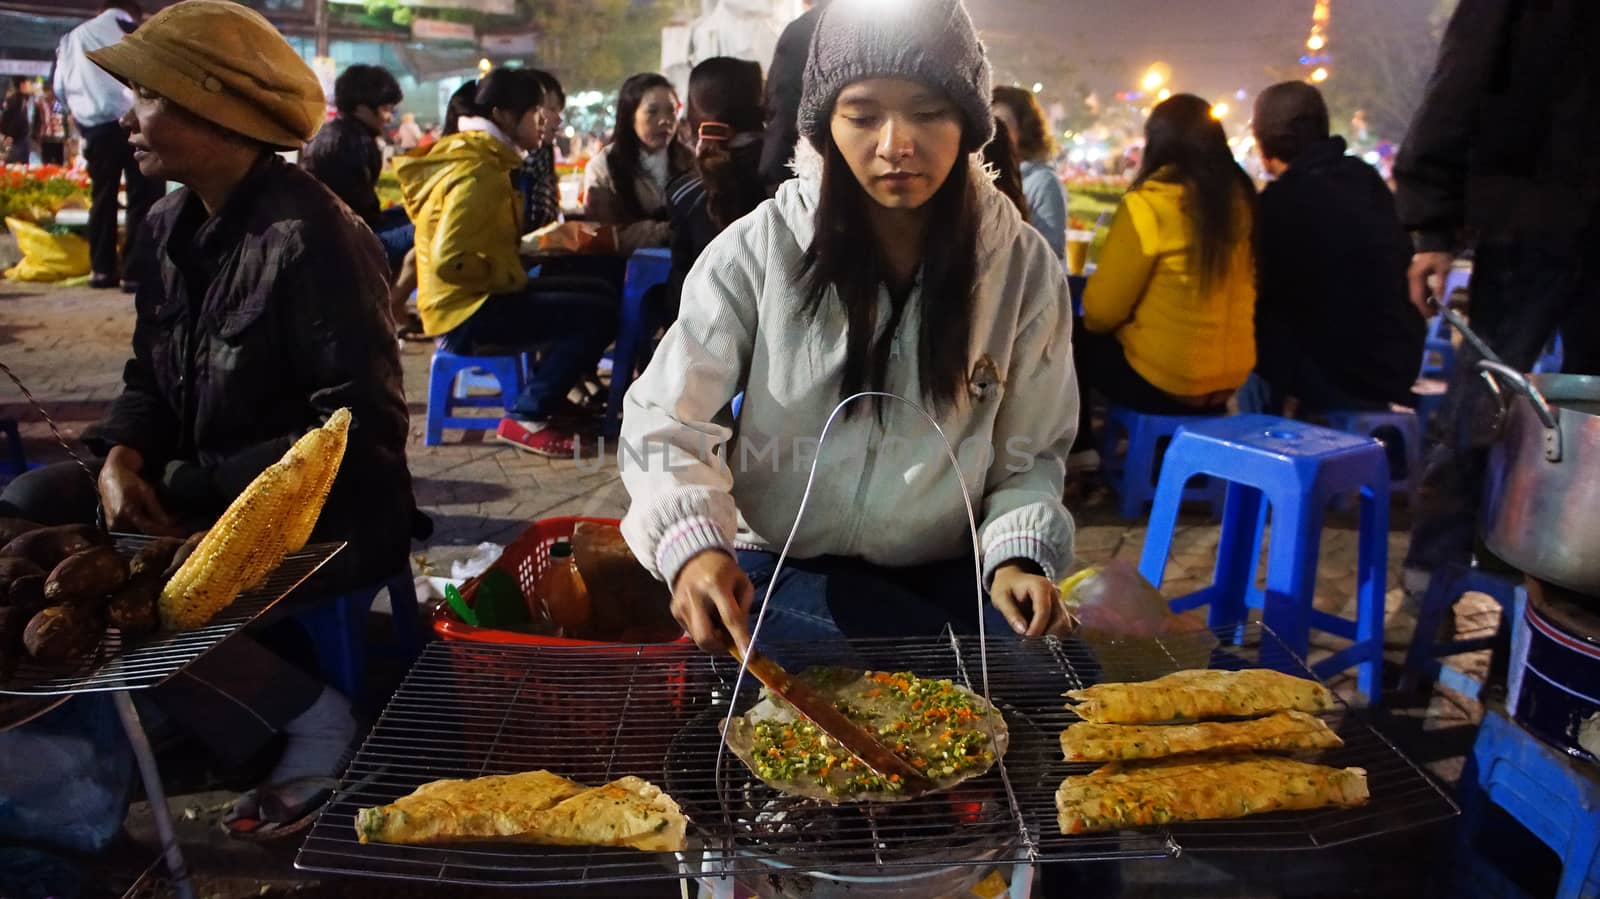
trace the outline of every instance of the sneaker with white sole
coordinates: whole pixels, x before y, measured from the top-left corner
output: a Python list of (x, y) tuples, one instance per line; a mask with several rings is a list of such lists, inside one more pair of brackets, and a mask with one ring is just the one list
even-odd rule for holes
[(578, 458), (584, 450), (581, 437), (577, 432), (562, 424), (552, 421), (536, 423), (503, 418), (496, 429), (496, 438), (528, 453), (548, 458)]

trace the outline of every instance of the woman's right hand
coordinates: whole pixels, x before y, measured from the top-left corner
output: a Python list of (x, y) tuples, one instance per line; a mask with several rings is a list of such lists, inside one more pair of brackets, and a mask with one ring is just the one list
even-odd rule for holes
[(710, 653), (725, 654), (731, 645), (736, 645), (742, 654), (748, 650), (750, 642), (748, 627), (749, 613), (754, 597), (754, 586), (732, 556), (720, 550), (709, 550), (694, 557), (680, 569), (675, 582), (670, 609), (673, 615), (698, 646)]
[(139, 473), (143, 466), (142, 455), (130, 447), (118, 446), (112, 448), (101, 470), (98, 482), (99, 493), (109, 528), (156, 536), (185, 536), (184, 532), (162, 507), (154, 489)]

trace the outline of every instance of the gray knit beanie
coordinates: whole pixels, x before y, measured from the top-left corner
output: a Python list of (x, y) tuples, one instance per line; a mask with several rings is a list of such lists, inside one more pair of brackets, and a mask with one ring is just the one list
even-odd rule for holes
[(835, 101), (842, 90), (853, 83), (873, 77), (902, 77), (940, 89), (957, 105), (966, 123), (964, 151), (975, 151), (993, 138), (994, 128), (990, 97), (992, 80), (990, 64), (961, 0), (836, 0), (821, 14), (805, 69), (797, 129), (821, 153)]

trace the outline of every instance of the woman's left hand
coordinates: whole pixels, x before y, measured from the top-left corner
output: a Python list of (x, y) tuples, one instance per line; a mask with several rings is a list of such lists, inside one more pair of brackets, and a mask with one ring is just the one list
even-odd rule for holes
[(1038, 636), (1049, 634), (1060, 636), (1070, 632), (1072, 628), (1071, 618), (1060, 600), (1059, 588), (1053, 582), (1041, 575), (1032, 573), (1019, 563), (1006, 563), (996, 570), (991, 588), (991, 601), (1019, 635)]

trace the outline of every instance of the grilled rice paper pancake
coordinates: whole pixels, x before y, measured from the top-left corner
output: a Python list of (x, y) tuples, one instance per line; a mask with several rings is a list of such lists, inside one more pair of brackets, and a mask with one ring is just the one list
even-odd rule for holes
[(594, 789), (542, 770), (520, 774), (432, 782), (387, 806), (360, 810), (355, 823), (359, 841), (404, 844), (503, 841), (564, 845), (630, 846), (650, 850), (681, 849), (687, 824), (677, 805), (653, 785), (631, 776)]
[[(812, 668), (800, 676), (829, 698), (847, 715), (874, 733), (888, 748), (927, 774), (938, 792), (985, 773), (1008, 748), (1009, 734), (1004, 718), (975, 693), (948, 680), (923, 679), (906, 672), (862, 672), (831, 668)], [(828, 802), (899, 802), (923, 796), (883, 781), (786, 704), (764, 691), (762, 700), (742, 716), (734, 719), (726, 743), (756, 777), (781, 792)]]
[(1209, 751), (1266, 751), (1289, 752), (1329, 749), (1342, 745), (1342, 741), (1321, 718), (1299, 711), (1284, 711), (1263, 718), (1245, 721), (1166, 725), (1127, 725), (1084, 722), (1071, 725), (1061, 733), (1061, 744), (1065, 760), (1071, 762), (1101, 762), (1158, 758)]
[(627, 776), (602, 786), (587, 790), (535, 815), (530, 837), (537, 843), (551, 845), (628, 847), (648, 851), (682, 851), (685, 847), (687, 821), (676, 802), (654, 785), (637, 777)]
[(387, 806), (360, 810), (355, 824), (359, 841), (412, 844), (514, 838), (526, 832), (533, 814), (585, 791), (582, 785), (544, 770), (516, 774), (488, 776), (469, 780), (443, 780), (424, 784), (410, 794)]
[(1333, 695), (1320, 683), (1266, 669), (1233, 670), (1182, 670), (1148, 682), (1102, 684), (1064, 694), (1078, 704), (1067, 707), (1088, 722), (1134, 724), (1227, 717), (1251, 717), (1279, 711), (1319, 712), (1333, 707)]
[(1058, 824), (1065, 835), (1177, 822), (1235, 818), (1272, 811), (1316, 809), (1329, 806), (1350, 807), (1363, 805), (1369, 797), (1365, 770), (1358, 768), (1334, 768), (1279, 757), (1246, 754), (1187, 756), (1151, 761), (1108, 764), (1090, 774), (1066, 777), (1057, 793)]

